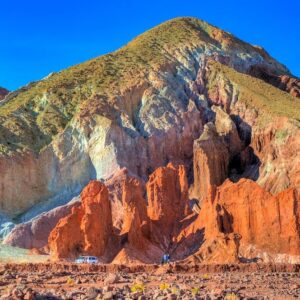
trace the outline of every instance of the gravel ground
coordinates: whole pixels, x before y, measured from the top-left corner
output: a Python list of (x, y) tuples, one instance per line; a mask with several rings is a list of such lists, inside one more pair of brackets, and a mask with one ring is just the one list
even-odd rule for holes
[(0, 299), (23, 299), (27, 300), (42, 299), (153, 299), (161, 300), (174, 299), (275, 299), (295, 299), (300, 298), (300, 283), (299, 272), (258, 271), (252, 272), (237, 271), (223, 272), (170, 272), (170, 269), (163, 267), (151, 268), (146, 272), (131, 272), (117, 271), (113, 273), (108, 272), (90, 271), (86, 268), (70, 267), (65, 271), (60, 270), (56, 271), (44, 268), (33, 270), (32, 265), (28, 267), (13, 267), (4, 265), (0, 271)]

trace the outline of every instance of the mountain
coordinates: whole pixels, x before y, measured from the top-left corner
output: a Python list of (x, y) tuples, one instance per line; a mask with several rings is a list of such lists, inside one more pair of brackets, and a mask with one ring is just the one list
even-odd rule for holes
[[(185, 259), (191, 255), (196, 259), (221, 262), (226, 252), (231, 253), (227, 262), (238, 262), (238, 251), (244, 254), (270, 252), (270, 256), (285, 253), (288, 261), (296, 261), (295, 256), (299, 255), (299, 211), (291, 209), (299, 205), (300, 121), (299, 79), (293, 76), (286, 67), (278, 62), (260, 47), (251, 45), (216, 27), (195, 18), (177, 18), (164, 23), (140, 35), (121, 49), (54, 74), (11, 93), (0, 104), (0, 165), (2, 176), (0, 195), (1, 213), (17, 222), (29, 221), (33, 217), (62, 218), (57, 224), (40, 232), (43, 246), (49, 247), (56, 259), (88, 252), (102, 257), (106, 261), (122, 262), (136, 260), (144, 262), (155, 262), (165, 249), (171, 249), (177, 259)], [(17, 246), (24, 243), (19, 227), (28, 232), (38, 223), (36, 218), (25, 226), (19, 224), (6, 239), (6, 243)], [(53, 213), (51, 209), (64, 204), (79, 194), (86, 185), (82, 197), (82, 205), (73, 209), (57, 210)], [(251, 203), (251, 190), (257, 191), (258, 196), (253, 203), (277, 203), (271, 217), (265, 217), (269, 210)], [(260, 229), (274, 226), (274, 234), (282, 235), (283, 226), (288, 227), (280, 240), (262, 235)], [(245, 227), (238, 227), (238, 215), (250, 218), (255, 218)], [(89, 214), (92, 206), (107, 223), (97, 224), (97, 216)], [(99, 234), (103, 237), (96, 249), (92, 242)], [(284, 225), (280, 217), (282, 213), (290, 217)], [(76, 227), (81, 234), (70, 240)], [(287, 201), (290, 205), (286, 212), (282, 201)], [(203, 230), (208, 234), (203, 245)], [(265, 245), (256, 235), (266, 238)], [(277, 245), (272, 252), (269, 242)], [(57, 247), (65, 241), (65, 247)], [(223, 194), (232, 196), (222, 199)], [(203, 218), (210, 220), (204, 225)], [(217, 252), (209, 253), (215, 247)]]

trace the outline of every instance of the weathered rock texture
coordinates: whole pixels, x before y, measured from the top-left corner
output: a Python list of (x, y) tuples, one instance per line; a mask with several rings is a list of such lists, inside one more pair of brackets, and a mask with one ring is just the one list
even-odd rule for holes
[(218, 185), (222, 184), (224, 180), (228, 177), (229, 169), (229, 159), (230, 155), (226, 144), (221, 137), (217, 132), (214, 123), (209, 123), (205, 125), (204, 130), (202, 134), (199, 139), (194, 142), (194, 185), (193, 196), (194, 196), (201, 200), (206, 198), (209, 190), (212, 185)]
[(45, 247), (48, 243), (48, 238), (50, 233), (56, 225), (58, 221), (69, 214), (73, 208), (80, 205), (80, 200), (76, 199), (71, 202), (71, 203), (58, 207), (47, 212), (42, 214), (28, 222), (17, 225), (3, 241), (4, 244), (27, 249), (37, 248), (37, 249)]
[[(299, 133), (300, 124), (297, 115), (299, 111), (298, 104), (299, 100), (270, 85), (266, 85), (261, 81), (255, 78), (242, 74), (235, 74), (230, 68), (219, 65), (215, 62), (210, 61), (207, 65), (204, 72), (201, 73), (201, 81), (198, 82), (199, 86), (214, 105), (215, 104), (222, 106), (227, 113), (234, 119), (240, 137), (245, 147), (239, 155), (235, 157), (234, 162), (232, 167), (238, 171), (236, 178), (250, 178), (257, 181), (259, 185), (274, 194), (275, 194), (289, 187), (296, 187), (299, 191), (299, 173), (298, 169), (299, 153), (300, 144)], [(258, 93), (264, 94), (265, 98), (251, 94), (254, 90)], [(280, 100), (283, 96), (286, 100), (285, 105)], [(253, 86), (249, 91), (249, 86), (253, 84)], [(272, 99), (270, 103), (267, 99)]]
[[(148, 256), (154, 261), (159, 261), (162, 251), (167, 249), (172, 242), (172, 238), (181, 227), (180, 222), (189, 212), (188, 203), (188, 183), (184, 165), (175, 166), (171, 163), (167, 167), (159, 168), (150, 177), (147, 187), (148, 211), (142, 181), (134, 177), (123, 176), (122, 187), (123, 219), (120, 233), (112, 230), (112, 216), (107, 187), (98, 181), (91, 181), (81, 194), (82, 205), (74, 210), (67, 216), (60, 220), (49, 236), (49, 246), (53, 259), (64, 258), (72, 258), (79, 254), (95, 255), (100, 257), (104, 255), (111, 237), (114, 241), (113, 251), (120, 252), (116, 257), (116, 261), (120, 262), (121, 258), (128, 260), (132, 257)], [(151, 262), (149, 258), (143, 261)], [(75, 239), (71, 238), (76, 234)], [(124, 169), (123, 174), (127, 173)]]
[(147, 245), (146, 237), (149, 237), (149, 226), (147, 212), (147, 206), (146, 201), (144, 198), (142, 184), (138, 179), (134, 178), (130, 178), (123, 182), (123, 189), (122, 198), (124, 210), (124, 219), (121, 234), (126, 236), (129, 244), (137, 249), (146, 250)]
[[(0, 171), (1, 175), (0, 212), (11, 218), (18, 216), (39, 203), (48, 203), (52, 198), (67, 201), (79, 193), (92, 178), (106, 182), (92, 181), (81, 193), (81, 204), (60, 220), (50, 234), (49, 245), (53, 258), (67, 258), (82, 254), (97, 255), (105, 261), (124, 262), (158, 262), (162, 253), (167, 251), (176, 259), (183, 259), (193, 254), (195, 259), (211, 262), (237, 262), (239, 247), (254, 245), (271, 255), (276, 254), (299, 256), (298, 199), (295, 192), (300, 190), (300, 120), (299, 83), (283, 65), (273, 59), (261, 48), (252, 46), (205, 22), (191, 18), (178, 18), (165, 23), (138, 37), (120, 50), (62, 71), (7, 95), (0, 105)], [(189, 195), (192, 199), (193, 214), (189, 207)]]
[(160, 167), (150, 176), (146, 186), (147, 190), (148, 208), (148, 214), (151, 221), (159, 226), (162, 231), (166, 230), (168, 232), (180, 218), (184, 218), (187, 214), (188, 210), (188, 183), (185, 169), (183, 165), (176, 167), (172, 164), (169, 164), (165, 167)]
[[(49, 238), (49, 247), (53, 258), (71, 258), (80, 254), (96, 255), (106, 262), (123, 263), (150, 263), (159, 262), (162, 254), (166, 252), (170, 253), (173, 260), (180, 260), (185, 259), (185, 263), (236, 263), (242, 260), (254, 261), (253, 252), (249, 252), (250, 247), (255, 247), (256, 252), (265, 252), (266, 261), (274, 260), (287, 262), (296, 261), (300, 258), (300, 213), (299, 206), (300, 199), (296, 189), (288, 189), (274, 196), (262, 188), (254, 181), (247, 179), (240, 179), (236, 184), (228, 179), (220, 186), (210, 185), (205, 197), (202, 201), (200, 210), (198, 214), (190, 211), (188, 207), (188, 186), (186, 173), (183, 165), (176, 166), (169, 163), (167, 167), (161, 167), (151, 174), (146, 186), (148, 205), (144, 193), (143, 182), (136, 177), (123, 177), (122, 185), (122, 199), (124, 214), (121, 231), (113, 230), (108, 192), (104, 184), (93, 180), (81, 193), (82, 205), (72, 209), (72, 213), (59, 221)], [(109, 251), (111, 255), (109, 259), (104, 255)]]
[[(55, 74), (9, 94), (0, 105), (0, 168), (2, 184), (0, 191), (0, 208), (12, 218), (22, 213), (37, 203), (60, 196), (71, 199), (92, 179), (109, 179), (117, 171), (125, 167), (133, 174), (146, 180), (154, 170), (170, 161), (182, 163), (190, 170), (193, 151), (193, 143), (202, 133), (204, 124), (213, 120), (212, 103), (223, 107), (225, 112), (235, 118), (239, 135), (251, 142), (260, 130), (272, 125), (276, 118), (285, 117), (291, 122), (298, 122), (300, 111), (300, 104), (297, 98), (292, 96), (292, 87), (286, 89), (291, 95), (259, 79), (246, 75), (251, 67), (258, 66), (277, 76), (290, 76), (289, 71), (260, 48), (245, 43), (230, 34), (204, 22), (193, 18), (178, 18), (162, 24), (140, 36), (118, 51), (86, 62)], [(260, 159), (258, 182), (271, 191), (280, 191), (298, 181), (299, 176), (291, 171), (291, 166), (274, 162), (273, 166), (278, 174), (290, 180), (278, 183), (265, 179), (263, 173), (269, 169), (269, 165), (265, 165), (263, 159), (273, 155), (265, 148)], [(227, 138), (233, 142), (236, 138), (236, 134), (230, 134)], [(288, 151), (285, 143), (280, 146), (281, 151)], [(300, 132), (296, 125), (294, 133)], [(294, 139), (289, 132), (287, 137)]]
[(49, 246), (51, 251), (51, 255), (55, 258), (63, 258), (74, 257), (80, 253), (89, 255), (102, 256), (105, 252), (108, 241), (112, 234), (112, 224), (110, 203), (108, 199), (108, 191), (105, 185), (97, 181), (91, 181), (81, 193), (81, 199), (82, 203), (80, 207), (72, 208), (72, 213), (60, 220), (49, 236)]
[(242, 238), (240, 243), (247, 244), (251, 244), (269, 253), (285, 253), (293, 255), (300, 255), (300, 199), (296, 189), (288, 189), (274, 196), (260, 187), (257, 183), (247, 179), (242, 179), (237, 183), (233, 183), (228, 180), (222, 186), (217, 189), (214, 201), (223, 207), (224, 211), (230, 216), (231, 222), (222, 226), (228, 232), (232, 231), (240, 234)]

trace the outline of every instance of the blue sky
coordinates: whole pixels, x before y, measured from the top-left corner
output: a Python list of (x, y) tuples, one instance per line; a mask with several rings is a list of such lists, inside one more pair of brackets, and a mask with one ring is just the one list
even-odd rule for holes
[(12, 90), (39, 79), (54, 71), (58, 71), (67, 67), (114, 50), (125, 44), (137, 35), (154, 26), (169, 19), (180, 16), (193, 16), (204, 20), (232, 33), (245, 41), (262, 46), (273, 56), (288, 67), (295, 75), (300, 77), (300, 19), (299, 15), (300, 7), (300, 1), (296, 0), (282, 1), (271, 0), (235, 1), (202, 0), (170, 1), (158, 0), (146, 1), (137, 1), (127, 0), (123, 1), (79, 0), (1, 0), (0, 35), (0, 85)]

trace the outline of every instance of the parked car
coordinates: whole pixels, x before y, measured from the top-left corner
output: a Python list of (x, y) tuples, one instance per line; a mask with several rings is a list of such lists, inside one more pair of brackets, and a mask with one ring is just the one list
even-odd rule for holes
[(96, 264), (99, 262), (97, 257), (93, 256), (80, 256), (74, 261), (77, 263), (81, 263)]

